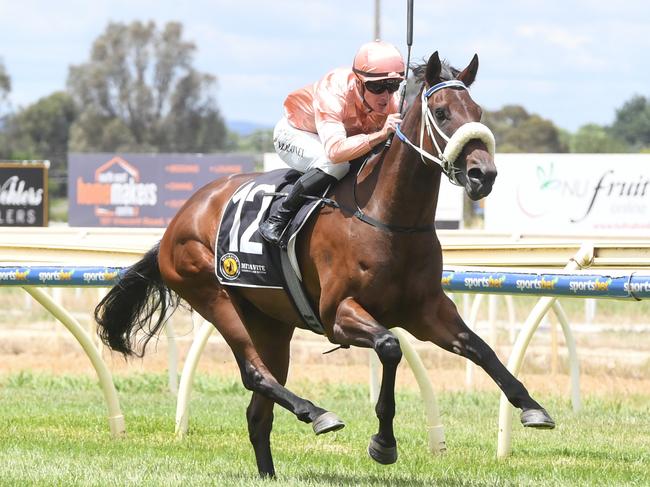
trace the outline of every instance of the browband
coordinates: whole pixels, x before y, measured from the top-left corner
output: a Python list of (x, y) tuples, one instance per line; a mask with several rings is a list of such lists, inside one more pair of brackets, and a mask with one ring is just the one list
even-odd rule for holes
[(454, 87), (465, 89), (468, 87), (460, 80), (455, 79), (452, 80), (441, 82), (429, 88), (424, 94), (424, 98), (428, 98), (435, 92), (445, 88)]

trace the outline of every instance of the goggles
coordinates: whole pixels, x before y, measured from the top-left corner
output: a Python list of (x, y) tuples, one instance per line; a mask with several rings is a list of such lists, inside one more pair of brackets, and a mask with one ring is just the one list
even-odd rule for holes
[(385, 91), (387, 91), (391, 94), (396, 92), (400, 87), (402, 80), (398, 79), (384, 79), (386, 80), (371, 81), (367, 81), (364, 85), (367, 90), (371, 93), (376, 94), (381, 94)]

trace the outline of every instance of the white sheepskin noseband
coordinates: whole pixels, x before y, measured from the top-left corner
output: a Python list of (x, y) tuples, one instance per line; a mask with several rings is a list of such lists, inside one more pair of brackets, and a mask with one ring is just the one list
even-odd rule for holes
[(443, 158), (453, 164), (456, 160), (465, 146), (470, 140), (477, 139), (484, 142), (490, 155), (494, 156), (495, 150), (495, 139), (493, 134), (489, 128), (480, 122), (469, 122), (464, 124), (456, 130), (448, 142), (443, 153)]

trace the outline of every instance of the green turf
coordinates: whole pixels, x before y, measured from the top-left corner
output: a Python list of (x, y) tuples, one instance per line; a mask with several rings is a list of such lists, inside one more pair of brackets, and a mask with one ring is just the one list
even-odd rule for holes
[(496, 393), (445, 393), (437, 398), (444, 416), (448, 453), (435, 457), (428, 453), (422, 406), (417, 393), (399, 392), (395, 425), (400, 457), (394, 466), (377, 465), (365, 454), (369, 437), (376, 429), (376, 420), (364, 386), (322, 386), (315, 383), (293, 384), (296, 391), (338, 414), (348, 424), (342, 431), (316, 437), (309, 427), (278, 407), (272, 440), (278, 480), (266, 483), (258, 479), (252, 450), (248, 442), (244, 414), (249, 395), (239, 383), (216, 377), (198, 376), (191, 401), (190, 434), (182, 441), (174, 440), (175, 399), (166, 391), (167, 377), (162, 375), (133, 375), (116, 379), (128, 432), (125, 439), (110, 439), (102, 394), (94, 379), (78, 376), (56, 376), (21, 373), (0, 378), (0, 485), (194, 486), (211, 485), (403, 485), (414, 486), (449, 485), (553, 485), (648, 485), (650, 479), (650, 395), (631, 396), (614, 400), (585, 398), (583, 412), (575, 416), (564, 398), (540, 398), (559, 423), (555, 431), (524, 430), (515, 420), (512, 456), (503, 461), (496, 460), (498, 397)]

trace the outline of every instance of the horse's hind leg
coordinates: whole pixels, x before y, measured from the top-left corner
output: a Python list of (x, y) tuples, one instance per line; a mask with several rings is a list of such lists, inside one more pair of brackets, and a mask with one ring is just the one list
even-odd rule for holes
[[(272, 327), (276, 324), (265, 319), (252, 305), (237, 305), (227, 290), (220, 286), (214, 273), (213, 251), (198, 240), (191, 239), (175, 245), (172, 250), (168, 247), (175, 244), (170, 240), (162, 239), (159, 263), (163, 279), (169, 287), (181, 296), (204, 318), (214, 325), (229, 345), (239, 366), (244, 386), (261, 396), (284, 407), (295, 414), (300, 420), (312, 424), (314, 431), (318, 434), (342, 428), (344, 424), (334, 415), (291, 393), (277, 380), (259, 355), (252, 337), (239, 314), (251, 320), (250, 327), (255, 327), (255, 321)], [(268, 438), (272, 422), (272, 411), (268, 402), (255, 398), (249, 407), (249, 425), (254, 431), (251, 435), (261, 476), (268, 476), (274, 473)], [(283, 332), (278, 328), (279, 337)], [(286, 341), (292, 336), (289, 332)]]
[(242, 378), (245, 387), (266, 397), (293, 413), (300, 420), (306, 423), (311, 423), (314, 433), (320, 434), (344, 428), (344, 423), (333, 413), (329, 412), (298, 396), (286, 388), (267, 367), (264, 356), (273, 357), (281, 347), (286, 347), (287, 361), (288, 362), (288, 347), (293, 328), (289, 328), (290, 332), (286, 335), (287, 326), (264, 315), (249, 303), (240, 303), (238, 312), (243, 316), (246, 323), (246, 328), (252, 338), (254, 349), (248, 351), (244, 354), (235, 354)]
[(246, 413), (250, 440), (253, 447), (260, 476), (266, 477), (275, 475), (270, 445), (270, 436), (273, 419), (273, 404), (277, 403), (295, 414), (301, 421), (312, 424), (313, 430), (319, 434), (343, 428), (344, 423), (335, 415), (292, 393), (284, 387), (287, 373), (289, 357), (289, 343), (294, 329), (271, 320), (259, 321), (251, 316), (247, 316), (247, 326), (244, 325), (230, 298), (223, 289), (215, 288), (212, 300), (199, 300), (186, 293), (185, 298), (204, 318), (213, 323), (231, 348), (239, 367), (244, 386), (254, 393)]
[[(277, 323), (268, 323), (266, 327), (256, 327), (252, 322), (248, 327), (252, 332), (251, 336), (263, 362), (281, 385), (285, 385), (289, 366), (290, 348), (290, 341), (293, 334), (293, 328)], [(258, 392), (253, 392), (246, 414), (250, 440), (255, 452), (258, 470), (263, 476), (275, 476), (275, 472), (270, 447), (270, 437), (273, 421), (273, 412), (274, 402)]]
[(258, 393), (254, 392), (246, 412), (247, 421), (250, 441), (253, 447), (259, 474), (263, 477), (274, 477), (275, 473), (270, 444), (270, 436), (274, 417), (273, 412), (274, 402)]
[[(263, 476), (275, 477), (275, 470), (271, 453), (271, 430), (273, 426), (273, 407), (275, 403), (270, 399), (263, 396), (258, 392), (253, 392), (250, 403), (246, 412), (246, 418), (248, 425), (248, 435), (254, 451), (258, 470)], [(255, 330), (252, 336), (256, 338), (255, 347), (258, 351), (262, 360), (279, 383), (283, 385), (286, 383), (289, 366), (289, 343), (293, 334), (293, 329), (286, 326)]]
[(375, 409), (379, 422), (378, 433), (372, 437), (367, 451), (375, 461), (384, 464), (394, 463), (397, 459), (397, 449), (393, 426), (393, 421), (395, 414), (395, 399), (394, 392), (397, 367), (401, 359), (402, 355), (398, 340), (390, 331), (380, 324), (364, 309), (354, 299), (348, 298), (340, 303), (337, 309), (337, 313), (333, 331), (333, 341), (340, 344), (371, 348), (375, 350), (382, 364), (382, 378), (379, 396)]
[(444, 349), (467, 358), (484, 369), (500, 388), (512, 405), (522, 410), (521, 421), (524, 426), (540, 428), (554, 428), (555, 424), (553, 420), (539, 403), (532, 399), (524, 385), (514, 377), (500, 361), (493, 350), (465, 324), (458, 312), (454, 303), (442, 293), (438, 304), (432, 312), (423, 314), (421, 325), (410, 330), (418, 339), (431, 341)]

